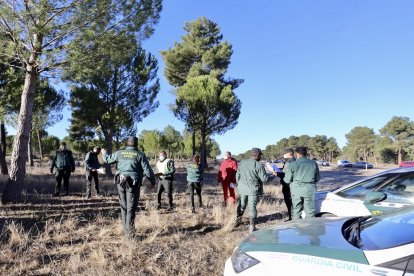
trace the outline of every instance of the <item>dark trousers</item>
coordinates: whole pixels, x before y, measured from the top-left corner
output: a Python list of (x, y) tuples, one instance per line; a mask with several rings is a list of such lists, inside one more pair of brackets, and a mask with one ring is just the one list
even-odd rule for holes
[(123, 228), (125, 234), (129, 235), (134, 233), (135, 229), (134, 225), (136, 213), (137, 208), (140, 194), (140, 187), (137, 185), (132, 185), (132, 183), (127, 183), (124, 187), (118, 183), (117, 185), (119, 197), (119, 201), (121, 209), (121, 216)]
[(257, 217), (257, 208), (256, 208), (259, 198), (257, 195), (239, 195), (237, 201), (237, 217), (241, 218), (246, 208), (249, 207), (249, 212), (250, 222), (254, 221)]
[(188, 182), (188, 186), (190, 194), (190, 200), (191, 206), (194, 210), (194, 189), (196, 192), (198, 197), (199, 207), (202, 207), (201, 189), (201, 183), (199, 182)]
[(162, 179), (164, 180), (159, 180), (157, 192), (158, 206), (161, 206), (161, 197), (163, 192), (166, 191), (168, 198), (169, 203), (169, 207), (172, 208), (173, 206), (173, 200), (172, 191), (173, 193), (172, 184), (172, 180), (168, 180)]
[(282, 191), (285, 203), (287, 208), (289, 220), (293, 219), (292, 218), (292, 200), (290, 188), (288, 184), (283, 184), (282, 187)]
[(94, 180), (95, 188), (97, 194), (99, 194), (99, 185), (98, 172), (96, 171), (87, 170), (86, 173), (87, 184), (86, 188), (86, 192), (87, 196), (91, 197), (91, 189), (92, 179)]
[(60, 194), (62, 179), (63, 179), (64, 192), (67, 196), (69, 192), (69, 180), (71, 173), (71, 168), (64, 168), (62, 169), (57, 169), (55, 174), (56, 178), (55, 195), (59, 195)]

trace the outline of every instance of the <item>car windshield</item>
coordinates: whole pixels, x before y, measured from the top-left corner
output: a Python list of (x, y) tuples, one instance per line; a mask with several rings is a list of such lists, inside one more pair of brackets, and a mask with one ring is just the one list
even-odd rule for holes
[(390, 179), (396, 175), (394, 174), (384, 174), (386, 175), (381, 175), (376, 177), (365, 180), (359, 183), (341, 191), (337, 193), (337, 195), (348, 198), (357, 198), (361, 199), (364, 198), (367, 193), (378, 187), (382, 184), (389, 179)]
[(360, 222), (360, 239), (358, 245), (359, 248), (366, 250), (377, 250), (391, 248), (414, 242), (414, 208), (409, 207), (400, 209), (398, 211), (390, 212), (381, 216), (375, 216), (367, 220)]

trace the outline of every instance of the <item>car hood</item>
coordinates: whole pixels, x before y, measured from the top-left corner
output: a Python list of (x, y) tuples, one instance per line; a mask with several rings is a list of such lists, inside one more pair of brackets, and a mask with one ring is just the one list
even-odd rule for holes
[(342, 225), (350, 218), (316, 218), (314, 219), (307, 219), (290, 222), (274, 227), (257, 231), (251, 234), (239, 245), (239, 249), (244, 252), (257, 251), (277, 252), (299, 254), (335, 259), (364, 264), (369, 264), (362, 250), (348, 243), (343, 236), (342, 231)]

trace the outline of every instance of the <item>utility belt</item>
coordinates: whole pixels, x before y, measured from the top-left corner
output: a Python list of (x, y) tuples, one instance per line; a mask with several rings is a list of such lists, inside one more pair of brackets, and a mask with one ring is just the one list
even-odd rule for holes
[(133, 180), (131, 176), (127, 175), (124, 175), (120, 173), (119, 173), (115, 175), (114, 180), (115, 184), (118, 185), (124, 189), (128, 188), (126, 187), (131, 187), (136, 186), (138, 185), (137, 181)]
[(298, 186), (309, 185), (315, 185), (315, 182), (306, 182), (294, 180), (292, 183), (293, 184), (300, 185)]

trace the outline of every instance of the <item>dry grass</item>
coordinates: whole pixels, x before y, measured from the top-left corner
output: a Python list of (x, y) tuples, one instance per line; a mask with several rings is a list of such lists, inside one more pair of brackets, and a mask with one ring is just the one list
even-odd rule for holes
[[(51, 198), (54, 182), (53, 177), (38, 175), (40, 171), (32, 171), (25, 188), (26, 197), (23, 203), (0, 207), (0, 275), (222, 275), (225, 260), (231, 255), (233, 249), (247, 234), (247, 224), (236, 229), (232, 227), (235, 217), (235, 206), (222, 207), (222, 190), (215, 182), (215, 172), (208, 173), (205, 178), (206, 183), (203, 188), (204, 209), (197, 209), (197, 214), (190, 214), (188, 195), (185, 191), (184, 175), (182, 170), (178, 173), (175, 185), (174, 203), (176, 207), (174, 212), (159, 211), (155, 210), (156, 196), (152, 188), (144, 187), (140, 202), (140, 210), (137, 214), (136, 221), (137, 232), (141, 239), (131, 240), (125, 238), (121, 229), (116, 191), (110, 179), (101, 179), (102, 186), (105, 196), (87, 200), (82, 197), (84, 186), (84, 179), (80, 172), (71, 179), (71, 188), (72, 196), (60, 198)], [(265, 185), (265, 195), (258, 205), (259, 221), (258, 227), (262, 228), (280, 223), (286, 218), (286, 211), (279, 185)], [(330, 180), (328, 173), (331, 169), (327, 169), (322, 173)]]

